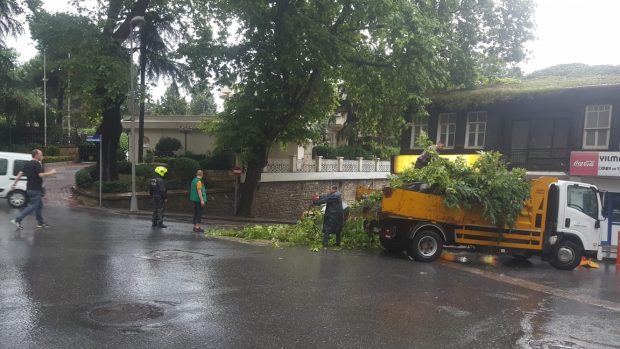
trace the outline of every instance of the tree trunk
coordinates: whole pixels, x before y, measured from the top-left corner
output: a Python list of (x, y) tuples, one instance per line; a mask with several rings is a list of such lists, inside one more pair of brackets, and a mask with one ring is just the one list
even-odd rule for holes
[(239, 211), (239, 215), (247, 217), (251, 216), (256, 192), (261, 179), (263, 168), (267, 165), (269, 148), (267, 145), (259, 145), (254, 147), (249, 155), (248, 166), (246, 172), (245, 182), (241, 188), (241, 197)]
[[(121, 116), (121, 108), (122, 102), (117, 100), (109, 100), (103, 114), (103, 119), (98, 131), (103, 137), (103, 141), (101, 145), (103, 146), (103, 180), (106, 181), (118, 180), (117, 158), (118, 145), (122, 131)], [(101, 165), (98, 162), (98, 167)]]
[(145, 88), (146, 60), (146, 48), (145, 44), (141, 40), (140, 49), (140, 95), (139, 125), (138, 146), (138, 161), (139, 163), (143, 162), (144, 142), (144, 128), (145, 106), (144, 95), (145, 97)]

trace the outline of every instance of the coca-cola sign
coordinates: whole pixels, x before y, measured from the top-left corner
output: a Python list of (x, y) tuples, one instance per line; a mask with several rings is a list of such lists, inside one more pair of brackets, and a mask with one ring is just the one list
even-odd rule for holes
[(614, 177), (620, 177), (620, 152), (571, 152), (570, 175), (579, 176), (591, 176)]
[(572, 152), (570, 162), (570, 174), (578, 176), (598, 176), (598, 166), (599, 152)]

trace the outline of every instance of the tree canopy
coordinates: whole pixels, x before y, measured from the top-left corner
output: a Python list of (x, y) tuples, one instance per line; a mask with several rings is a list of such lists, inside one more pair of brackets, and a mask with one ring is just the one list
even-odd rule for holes
[(231, 86), (235, 93), (227, 102), (219, 121), (211, 125), (210, 131), (217, 133), (219, 143), (244, 151), (248, 162), (246, 184), (242, 191), (241, 213), (249, 215), (262, 168), (266, 165), (269, 151), (276, 143), (305, 142), (316, 137), (313, 125), (326, 121), (337, 107), (340, 87), (353, 105), (357, 115), (356, 132), (383, 141), (395, 141), (400, 133), (407, 117), (423, 113), (430, 91), (473, 85), (487, 78), (484, 73), (509, 68), (524, 58), (523, 42), (531, 37), (531, 0), (480, 1), (476, 0), (437, 0), (433, 1), (391, 0), (304, 1), (284, 0), (271, 1), (211, 0), (207, 7), (213, 14), (213, 27), (197, 27), (196, 36), (180, 49), (188, 58), (188, 63), (193, 72), (202, 79), (213, 76), (219, 84)]

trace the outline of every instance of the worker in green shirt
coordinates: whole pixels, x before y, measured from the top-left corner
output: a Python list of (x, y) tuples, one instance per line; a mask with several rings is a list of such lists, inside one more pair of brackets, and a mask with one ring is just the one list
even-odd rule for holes
[(194, 205), (193, 222), (194, 226), (193, 228), (193, 232), (198, 233), (204, 232), (200, 225), (201, 223), (202, 212), (204, 207), (207, 200), (206, 190), (203, 181), (203, 171), (198, 169), (196, 176), (192, 182), (190, 192), (190, 201), (192, 201)]

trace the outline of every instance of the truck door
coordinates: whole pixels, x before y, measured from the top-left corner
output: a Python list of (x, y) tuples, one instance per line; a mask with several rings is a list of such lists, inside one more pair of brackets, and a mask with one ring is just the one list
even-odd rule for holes
[(600, 220), (601, 219), (600, 210), (601, 206), (599, 196), (595, 188), (589, 185), (573, 184), (568, 184), (566, 191), (565, 205), (564, 212), (564, 221), (560, 223), (561, 231), (567, 234), (572, 234), (578, 236), (581, 240), (586, 251), (597, 251), (600, 240), (601, 225)]

